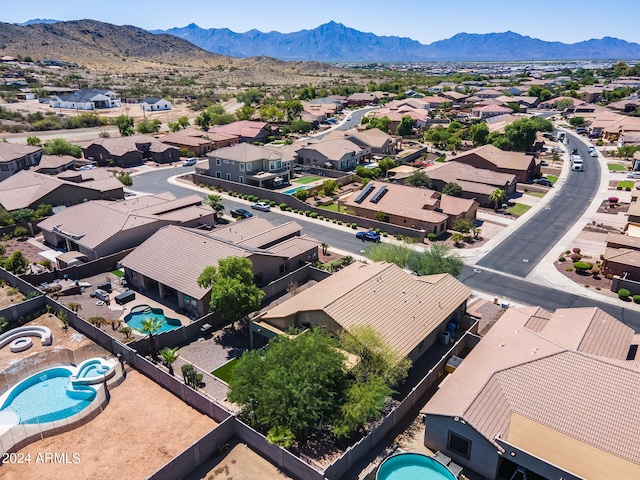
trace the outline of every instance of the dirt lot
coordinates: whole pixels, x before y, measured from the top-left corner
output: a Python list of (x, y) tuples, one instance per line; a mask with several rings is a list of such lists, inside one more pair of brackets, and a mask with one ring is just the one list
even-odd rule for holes
[[(70, 479), (101, 480), (111, 478), (134, 479), (144, 479), (217, 425), (214, 421), (199, 413), (141, 374), (132, 370), (122, 384), (111, 390), (111, 400), (103, 412), (90, 422), (71, 431), (35, 442), (22, 449), (20, 453), (31, 454), (31, 464), (6, 464), (2, 466), (2, 478), (6, 480), (66, 480)], [(79, 454), (80, 463), (36, 463), (37, 453), (58, 453)], [(265, 477), (266, 468), (262, 466), (255, 469), (256, 475), (236, 475), (235, 479), (250, 478), (287, 478), (283, 477)], [(247, 468), (246, 462), (240, 462), (242, 467)], [(232, 478), (227, 476), (214, 478)]]
[(0, 308), (2, 308), (15, 304), (22, 302), (24, 300), (24, 296), (16, 289), (7, 284), (3, 284), (5, 285), (0, 285)]

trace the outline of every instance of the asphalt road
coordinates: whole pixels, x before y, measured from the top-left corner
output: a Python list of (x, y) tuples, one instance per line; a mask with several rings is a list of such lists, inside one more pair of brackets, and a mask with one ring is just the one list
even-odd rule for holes
[(568, 135), (569, 142), (567, 146), (570, 151), (575, 147), (583, 159), (585, 168), (582, 172), (571, 172), (563, 185), (556, 185), (562, 190), (546, 206), (478, 262), (478, 265), (524, 278), (530, 273), (546, 254), (565, 234), (588, 207), (599, 186), (600, 178), (600, 166), (596, 159), (590, 157), (586, 146), (572, 135)]

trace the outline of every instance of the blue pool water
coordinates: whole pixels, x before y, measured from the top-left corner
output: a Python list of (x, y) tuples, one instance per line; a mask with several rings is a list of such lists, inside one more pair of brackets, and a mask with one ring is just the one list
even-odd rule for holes
[(88, 406), (95, 397), (96, 392), (93, 388), (84, 386), (69, 387), (71, 372), (64, 368), (53, 368), (42, 372), (26, 379), (16, 386), (2, 406), (2, 410), (6, 409), (14, 412), (20, 417), (20, 423), (28, 424), (49, 422), (66, 418), (79, 412)]
[(449, 470), (433, 458), (420, 454), (405, 453), (391, 456), (383, 462), (380, 466), (376, 476), (376, 480), (455, 480), (455, 478)]
[(97, 377), (103, 376), (109, 369), (109, 368), (101, 364), (100, 360), (92, 360), (92, 361), (85, 363), (81, 369), (77, 372), (77, 378), (82, 379)]
[(128, 326), (138, 331), (141, 331), (141, 325), (143, 320), (150, 317), (158, 319), (162, 321), (162, 326), (158, 332), (159, 333), (173, 330), (181, 327), (182, 326), (180, 321), (176, 319), (166, 318), (162, 309), (150, 308), (147, 306), (138, 306), (133, 308), (131, 312), (125, 317), (125, 321)]
[(294, 194), (298, 189), (305, 190), (312, 188), (311, 186), (305, 185), (306, 186), (293, 187), (283, 191), (281, 193), (285, 194), (290, 195)]

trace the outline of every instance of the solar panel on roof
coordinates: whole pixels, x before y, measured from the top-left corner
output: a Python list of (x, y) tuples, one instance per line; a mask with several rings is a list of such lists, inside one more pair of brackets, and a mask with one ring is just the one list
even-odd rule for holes
[(368, 195), (375, 189), (375, 185), (371, 184), (368, 184), (355, 199), (354, 202), (359, 204), (363, 202)]
[(386, 186), (382, 186), (371, 199), (370, 202), (375, 204), (379, 202), (379, 201), (384, 195), (387, 191), (388, 190)]

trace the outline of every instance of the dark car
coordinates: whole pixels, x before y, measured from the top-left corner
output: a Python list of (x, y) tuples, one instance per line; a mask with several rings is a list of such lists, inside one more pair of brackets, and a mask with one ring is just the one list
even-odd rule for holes
[(575, 131), (577, 132), (575, 133), (582, 135), (587, 134), (587, 129), (586, 129), (582, 127), (577, 127)]
[(553, 186), (553, 182), (551, 182), (548, 178), (542, 177), (543, 178), (534, 179), (533, 182), (534, 184), (543, 185), (541, 186), (551, 187)]
[(246, 210), (241, 208), (239, 209), (232, 210), (228, 213), (234, 218), (249, 218), (253, 216), (253, 214)]
[(363, 232), (364, 231), (360, 231), (356, 233), (356, 238), (360, 239), (363, 241), (365, 241), (380, 242), (381, 236), (377, 233), (373, 231), (369, 231)]

